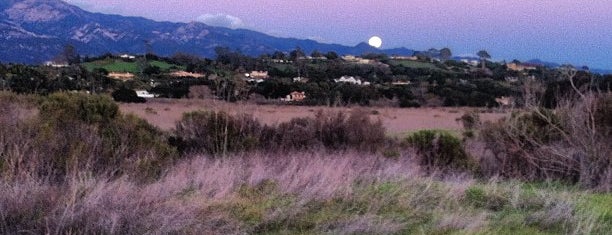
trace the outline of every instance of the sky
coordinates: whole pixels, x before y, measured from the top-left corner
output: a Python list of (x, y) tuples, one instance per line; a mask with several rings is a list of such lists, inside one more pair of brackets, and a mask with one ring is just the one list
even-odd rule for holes
[(612, 0), (401, 0), (146, 0), (64, 0), (90, 11), (143, 17), (160, 21), (185, 22), (198, 21), (216, 26), (251, 29), (275, 36), (311, 39), (326, 43), (335, 43), (352, 46), (368, 40), (373, 35), (381, 36), (383, 43), (382, 48), (404, 47), (417, 50), (448, 47), (456, 55), (472, 55), (484, 48), (495, 60), (528, 60), (536, 58), (557, 63), (571, 63), (577, 66), (587, 65), (593, 68), (612, 69)]

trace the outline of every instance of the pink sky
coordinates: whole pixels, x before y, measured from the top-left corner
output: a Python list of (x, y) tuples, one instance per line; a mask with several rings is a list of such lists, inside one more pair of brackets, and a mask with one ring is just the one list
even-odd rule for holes
[[(435, 0), (427, 1), (405, 0), (328, 0), (324, 1), (290, 0), (253, 0), (249, 1), (225, 0), (66, 0), (87, 10), (125, 15), (140, 16), (157, 20), (188, 22), (200, 19), (221, 24), (231, 22), (234, 27), (243, 27), (278, 36), (315, 39), (319, 41), (353, 45), (365, 41), (372, 35), (379, 35), (384, 40), (383, 48), (389, 48), (403, 46), (411, 49), (424, 50), (430, 48), (450, 47), (456, 55), (473, 53), (486, 48), (495, 59), (528, 59), (537, 58), (562, 63), (587, 64), (593, 67), (612, 68), (612, 59), (609, 54), (612, 50), (612, 1), (606, 0), (457, 0), (449, 1)], [(234, 16), (229, 18), (222, 18), (226, 15)]]

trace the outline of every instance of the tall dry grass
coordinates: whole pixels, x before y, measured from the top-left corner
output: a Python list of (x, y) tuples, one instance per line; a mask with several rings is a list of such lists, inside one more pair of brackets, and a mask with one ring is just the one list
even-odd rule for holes
[(111, 179), (84, 173), (71, 176), (68, 180), (60, 184), (36, 177), (0, 181), (0, 233), (7, 234), (23, 233), (46, 234), (193, 234), (295, 233), (370, 234), (417, 233), (446, 233), (454, 231), (465, 233), (503, 233), (511, 228), (521, 231), (542, 231), (578, 234), (597, 234), (606, 228), (597, 214), (589, 214), (580, 210), (578, 204), (581, 193), (532, 189), (519, 183), (492, 181), (482, 184), (466, 175), (426, 177), (408, 155), (397, 160), (351, 152), (335, 153), (295, 153), (285, 156), (278, 156), (261, 153), (241, 154), (221, 159), (202, 156), (186, 159), (170, 168), (166, 175), (157, 181), (143, 184), (126, 177)]

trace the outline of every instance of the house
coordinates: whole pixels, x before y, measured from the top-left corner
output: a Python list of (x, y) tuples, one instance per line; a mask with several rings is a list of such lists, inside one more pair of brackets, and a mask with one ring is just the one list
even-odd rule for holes
[(480, 62), (479, 60), (469, 59), (461, 59), (460, 61), (469, 65), (476, 66), (478, 66)]
[(306, 97), (305, 92), (302, 92), (294, 91), (292, 92), (285, 97), (287, 98), (281, 98), (282, 101), (290, 102), (295, 101), (293, 102), (298, 102), (303, 101)]
[(256, 80), (261, 79), (265, 79), (269, 78), (269, 76), (268, 71), (253, 71), (250, 73), (244, 74), (247, 76), (245, 77), (251, 78)]
[(514, 101), (513, 97), (507, 97), (503, 96), (501, 97), (495, 98), (495, 101), (501, 106), (499, 107), (505, 108), (509, 107), (514, 106)]
[(62, 62), (50, 61), (48, 61), (43, 64), (46, 66), (57, 68), (59, 68), (68, 67), (69, 65), (68, 63)]
[(145, 90), (135, 90), (136, 93), (138, 97), (147, 98), (153, 98), (158, 97), (154, 94), (152, 94)]
[(348, 83), (358, 85), (370, 85), (370, 83), (368, 82), (363, 82), (359, 79), (354, 78), (356, 77), (350, 76), (342, 76), (342, 77), (338, 79), (334, 79), (335, 82), (338, 83)]
[(301, 82), (305, 83), (309, 81), (309, 79), (308, 78), (300, 77), (294, 77), (293, 80), (293, 82)]
[(119, 56), (120, 58), (125, 59), (135, 59), (136, 57), (132, 55), (127, 54), (123, 54)]
[(508, 70), (518, 71), (535, 70), (537, 69), (537, 65), (533, 64), (516, 63), (512, 62), (514, 63), (510, 63), (506, 64)]
[(416, 56), (391, 56), (390, 59), (395, 60), (407, 60), (414, 61), (418, 60), (418, 57)]
[(135, 76), (134, 74), (126, 72), (127, 73), (114, 72), (110, 72), (108, 75), (109, 78), (115, 79), (123, 81), (125, 81), (133, 79)]
[(205, 74), (198, 73), (194, 73), (183, 71), (176, 71), (171, 73), (168, 75), (175, 77), (186, 77), (201, 78), (205, 77)]

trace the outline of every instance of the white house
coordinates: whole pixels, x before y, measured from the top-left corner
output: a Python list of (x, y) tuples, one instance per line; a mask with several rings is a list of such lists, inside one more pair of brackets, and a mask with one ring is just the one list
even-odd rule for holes
[(124, 54), (120, 55), (120, 58), (127, 59), (135, 59), (136, 57), (132, 55), (127, 54)]
[(136, 93), (138, 97), (147, 98), (153, 98), (158, 97), (154, 94), (152, 94), (145, 90), (135, 90)]
[(333, 80), (337, 83), (343, 82), (344, 83), (349, 83), (357, 85), (370, 85), (370, 82), (363, 82), (359, 79), (354, 78), (356, 77), (350, 76), (342, 76), (342, 77), (338, 79), (335, 79)]

